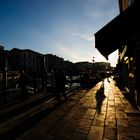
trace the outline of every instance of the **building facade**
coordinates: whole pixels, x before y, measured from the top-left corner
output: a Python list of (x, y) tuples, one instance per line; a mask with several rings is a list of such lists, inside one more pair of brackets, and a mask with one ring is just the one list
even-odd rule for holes
[(102, 53), (100, 54), (104, 55), (107, 59), (109, 54), (118, 49), (119, 53), (118, 59), (118, 63), (116, 69), (116, 71), (118, 75), (118, 83), (122, 90), (127, 89), (127, 90), (133, 99), (133, 101), (138, 105), (136, 106), (140, 106), (140, 85), (139, 87), (140, 79), (140, 75), (139, 70), (140, 72), (140, 65), (139, 67), (140, 61), (140, 20), (139, 22), (140, 14), (140, 1), (138, 0), (119, 0), (119, 2), (120, 14), (110, 22), (104, 27), (96, 33), (95, 34), (95, 42), (96, 48)]
[(101, 72), (105, 72), (106, 73), (111, 71), (112, 70), (109, 62), (95, 62), (94, 64), (94, 68), (100, 73)]
[(44, 55), (44, 57), (45, 61), (44, 59), (45, 63), (44, 61), (45, 68), (46, 68), (48, 72), (52, 72), (50, 71), (57, 69), (62, 69), (63, 71), (64, 67), (64, 59), (55, 55), (51, 54), (48, 54)]
[[(119, 49), (119, 60), (118, 65), (120, 74), (120, 78), (119, 82), (121, 82), (121, 87), (123, 87), (127, 88), (127, 89), (138, 106), (140, 106), (140, 91), (139, 87), (140, 77), (139, 70), (140, 70), (139, 66), (140, 60), (139, 56), (140, 54), (140, 44), (139, 46), (140, 40), (138, 39), (140, 35), (140, 31), (138, 29), (138, 32), (130, 36), (132, 37), (120, 48)], [(134, 3), (139, 4), (136, 0), (128, 0), (126, 1), (127, 5), (126, 5), (123, 3), (119, 3), (120, 7), (120, 13), (125, 12), (126, 9), (127, 11), (127, 8), (131, 7), (132, 4), (132, 7)], [(131, 22), (133, 22), (132, 20)]]
[(87, 71), (91, 69), (93, 69), (93, 63), (86, 61), (82, 62), (79, 62), (75, 63), (75, 65), (79, 71)]
[(8, 59), (9, 70), (20, 71), (18, 70), (23, 70), (27, 73), (29, 73), (35, 70), (36, 71), (39, 73), (40, 73), (43, 66), (43, 55), (37, 52), (27, 49), (21, 50), (22, 49), (13, 48), (10, 52), (9, 61)]

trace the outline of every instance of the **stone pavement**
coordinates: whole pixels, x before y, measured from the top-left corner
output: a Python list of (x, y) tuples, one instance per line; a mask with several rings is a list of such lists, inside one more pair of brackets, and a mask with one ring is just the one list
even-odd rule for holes
[[(121, 92), (115, 85), (114, 81), (110, 78), (110, 82), (106, 79), (104, 83), (104, 91), (100, 88), (103, 82), (99, 82), (96, 86), (91, 89), (87, 91), (85, 90), (81, 90), (77, 93), (72, 96), (65, 102), (59, 106), (50, 114), (24, 133), (17, 138), (17, 140), (140, 140), (140, 120), (139, 111), (133, 108)], [(127, 113), (130, 112), (138, 112), (136, 113)], [(105, 96), (102, 95), (103, 91)]]

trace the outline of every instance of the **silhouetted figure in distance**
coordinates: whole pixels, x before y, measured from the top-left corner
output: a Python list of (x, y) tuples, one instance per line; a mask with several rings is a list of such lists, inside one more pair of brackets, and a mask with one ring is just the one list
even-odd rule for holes
[(102, 82), (102, 86), (104, 89), (104, 80), (106, 77), (106, 76), (105, 72), (101, 72), (103, 73), (100, 73), (100, 75)]
[(56, 70), (55, 73), (55, 93), (56, 91), (55, 95), (56, 93), (56, 98), (60, 103), (61, 99), (61, 94), (62, 94), (66, 101), (67, 97), (66, 96), (65, 89), (66, 77), (64, 73), (65, 72), (63, 72), (60, 70)]
[(21, 95), (24, 97), (28, 97), (28, 91), (27, 86), (29, 83), (29, 77), (25, 74), (23, 70), (20, 72), (20, 74), (18, 82), (18, 87), (19, 87), (21, 91)]

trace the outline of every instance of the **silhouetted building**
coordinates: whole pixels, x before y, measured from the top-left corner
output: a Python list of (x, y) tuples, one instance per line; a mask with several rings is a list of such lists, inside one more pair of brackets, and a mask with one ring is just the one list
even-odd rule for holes
[(43, 63), (43, 55), (37, 52), (27, 49), (21, 50), (22, 49), (13, 48), (10, 52), (10, 59), (7, 61), (9, 61), (10, 69), (15, 71), (16, 70), (23, 70), (28, 73), (29, 73), (34, 70), (39, 71), (37, 72), (41, 72), (42, 67)]
[(45, 56), (44, 54), (45, 60), (45, 65), (44, 63), (45, 67), (45, 69), (46, 67), (48, 71), (50, 71), (54, 69), (64, 69), (64, 59), (55, 55), (51, 54), (46, 54)]
[(64, 66), (65, 74), (68, 75), (74, 75), (78, 72), (77, 71), (75, 64), (69, 61), (64, 61)]
[(75, 63), (75, 65), (79, 71), (86, 71), (92, 69), (93, 69), (93, 63), (86, 61), (82, 62), (79, 62)]
[(124, 89), (124, 88), (128, 90), (130, 94), (133, 98), (135, 103), (139, 106), (140, 106), (140, 85), (139, 87), (140, 79), (140, 29), (140, 20), (139, 22), (140, 14), (140, 1), (138, 0), (119, 0), (119, 2), (120, 14), (105, 26), (97, 32), (95, 34), (95, 46), (106, 59), (108, 59), (108, 55), (118, 49), (119, 53), (119, 57), (117, 66), (116, 70), (118, 77), (118, 83), (121, 88)]
[(109, 62), (95, 62), (94, 64), (94, 68), (99, 72), (108, 72), (112, 70)]

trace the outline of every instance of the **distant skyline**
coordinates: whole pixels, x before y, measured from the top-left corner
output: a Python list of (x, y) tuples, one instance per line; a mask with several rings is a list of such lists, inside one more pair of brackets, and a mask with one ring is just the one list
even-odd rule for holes
[[(53, 54), (63, 58), (72, 62), (87, 61), (92, 62), (93, 57), (96, 62), (102, 61), (106, 61), (105, 59), (98, 51), (95, 47), (95, 43), (94, 34), (114, 18), (119, 14), (118, 0), (0, 0), (0, 44), (4, 46), (8, 50), (13, 48), (26, 49), (30, 49), (37, 52), (44, 54)], [(117, 51), (109, 56), (109, 61), (113, 67), (116, 65), (117, 59)]]

